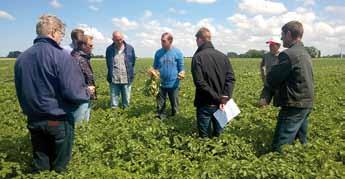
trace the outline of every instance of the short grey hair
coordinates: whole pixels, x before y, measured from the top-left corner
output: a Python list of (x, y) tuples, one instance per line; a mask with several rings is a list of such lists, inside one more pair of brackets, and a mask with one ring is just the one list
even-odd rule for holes
[(65, 25), (57, 16), (51, 15), (41, 15), (38, 22), (36, 25), (36, 31), (37, 35), (49, 35), (55, 32), (55, 31), (59, 31), (63, 33), (65, 32)]

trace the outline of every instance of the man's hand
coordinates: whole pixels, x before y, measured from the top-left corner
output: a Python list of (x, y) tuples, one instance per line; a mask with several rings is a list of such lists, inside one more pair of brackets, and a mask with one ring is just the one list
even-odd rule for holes
[(183, 80), (185, 77), (185, 71), (182, 71), (178, 73), (178, 78), (179, 80)]
[(88, 91), (89, 89), (90, 94), (94, 94), (95, 92), (95, 86), (88, 86)]
[(219, 107), (220, 110), (223, 111), (225, 110), (225, 104), (220, 104)]
[(160, 75), (158, 70), (156, 70), (152, 68), (151, 68), (147, 71), (149, 75), (157, 79), (159, 79), (159, 75)]
[(261, 98), (258, 103), (258, 107), (262, 108), (268, 105), (268, 104), (265, 98)]
[(224, 108), (226, 104), (229, 100), (230, 98), (227, 96), (221, 96), (220, 98), (220, 102), (219, 109), (223, 111), (224, 111)]

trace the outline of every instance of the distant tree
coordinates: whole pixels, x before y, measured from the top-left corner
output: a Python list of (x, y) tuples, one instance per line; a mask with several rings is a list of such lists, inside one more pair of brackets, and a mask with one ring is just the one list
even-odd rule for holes
[(242, 55), (243, 57), (248, 58), (262, 58), (265, 52), (266, 51), (262, 50), (251, 49), (249, 50), (243, 55), (241, 53), (240, 57)]
[(92, 54), (91, 57), (94, 58), (105, 58), (105, 56), (103, 55), (98, 55)]
[(321, 56), (321, 51), (314, 47), (313, 46), (309, 47), (306, 46), (305, 48), (308, 52), (311, 57), (314, 58), (320, 58)]
[(239, 55), (235, 52), (228, 52), (227, 55), (227, 57), (232, 58), (237, 58)]
[(22, 53), (19, 51), (10, 51), (8, 55), (7, 54), (7, 58), (16, 58)]

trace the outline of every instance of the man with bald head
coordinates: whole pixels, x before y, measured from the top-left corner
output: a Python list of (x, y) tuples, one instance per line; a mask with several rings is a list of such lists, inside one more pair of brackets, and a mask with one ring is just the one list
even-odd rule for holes
[(106, 52), (106, 62), (108, 71), (107, 76), (107, 80), (109, 83), (111, 100), (110, 106), (114, 109), (120, 107), (119, 100), (121, 94), (121, 107), (126, 109), (129, 105), (131, 88), (131, 83), (133, 82), (134, 76), (134, 69), (136, 58), (134, 48), (129, 44), (124, 41), (123, 34), (118, 31), (113, 31), (112, 37), (113, 43), (107, 47)]

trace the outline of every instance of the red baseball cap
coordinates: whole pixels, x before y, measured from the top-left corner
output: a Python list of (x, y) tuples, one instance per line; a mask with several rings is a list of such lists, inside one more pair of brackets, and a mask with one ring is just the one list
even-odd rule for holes
[(266, 44), (281, 44), (281, 40), (277, 38), (272, 38), (267, 41), (266, 40)]

